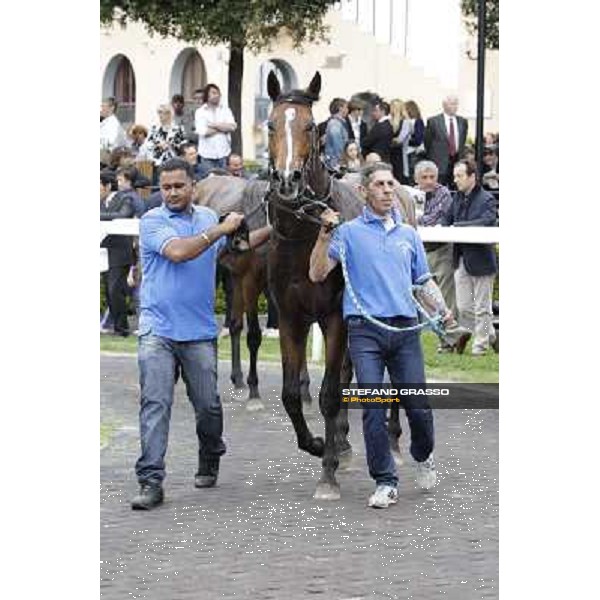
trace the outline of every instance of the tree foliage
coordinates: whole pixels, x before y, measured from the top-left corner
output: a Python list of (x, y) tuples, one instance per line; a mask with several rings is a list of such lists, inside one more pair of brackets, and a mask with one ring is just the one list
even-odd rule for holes
[(477, 35), (478, 6), (480, 1), (485, 1), (485, 38), (486, 48), (491, 49), (499, 49), (499, 0), (461, 0), (462, 9), (468, 31), (472, 34)]
[(335, 0), (139, 0), (127, 0), (121, 1), (101, 0), (101, 23), (112, 24), (114, 17), (123, 24), (128, 20), (142, 22), (150, 33), (173, 37), (187, 42), (214, 45), (221, 44), (258, 51), (267, 48), (283, 29), (288, 32), (296, 48), (305, 42), (315, 42), (324, 40), (327, 29), (323, 22), (323, 18)]
[[(143, 23), (150, 34), (157, 34), (164, 37), (170, 36), (188, 43), (210, 45), (226, 45), (230, 52), (228, 80), (228, 95), (229, 105), (239, 126), (242, 122), (241, 96), (244, 62), (244, 53), (246, 49), (257, 52), (268, 48), (281, 32), (286, 32), (296, 49), (304, 43), (313, 43), (326, 40), (328, 28), (322, 21), (335, 0), (126, 0), (122, 1), (100, 0), (100, 20), (105, 25), (111, 25), (116, 21), (124, 25), (129, 21)], [(241, 127), (232, 133), (232, 148), (234, 152), (242, 154)]]

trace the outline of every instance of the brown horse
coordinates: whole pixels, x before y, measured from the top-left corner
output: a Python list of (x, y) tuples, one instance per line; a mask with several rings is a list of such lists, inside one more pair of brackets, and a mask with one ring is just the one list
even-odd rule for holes
[[(267, 197), (269, 216), (273, 229), (268, 258), (268, 274), (269, 288), (279, 311), (280, 343), (283, 372), (282, 401), (295, 429), (299, 448), (322, 458), (322, 475), (313, 496), (318, 499), (336, 500), (340, 498), (340, 489), (335, 477), (340, 455), (352, 453), (347, 438), (348, 427), (346, 410), (342, 410), (339, 389), (341, 381), (349, 382), (352, 372), (348, 362), (343, 369), (347, 336), (341, 308), (344, 281), (339, 266), (331, 272), (324, 282), (315, 284), (308, 277), (310, 255), (320, 228), (319, 214), (327, 205), (340, 213), (344, 219), (352, 219), (362, 211), (363, 201), (351, 187), (333, 178), (322, 163), (318, 151), (318, 134), (311, 108), (319, 95), (322, 79), (317, 71), (306, 91), (293, 91), (283, 95), (276, 77), (271, 73), (268, 78), (268, 92), (274, 104), (269, 120), (270, 191)], [(320, 409), (325, 421), (325, 440), (311, 434), (303, 414), (301, 396), (301, 375), (306, 363), (306, 345), (311, 323), (319, 323), (326, 342), (326, 366), (319, 397)]]
[[(247, 339), (250, 361), (247, 383), (250, 390), (246, 409), (257, 410), (263, 408), (258, 387), (257, 358), (262, 339), (262, 335), (258, 317), (258, 300), (261, 292), (266, 290), (267, 279), (266, 258), (267, 247), (263, 246), (246, 252), (235, 252), (227, 251), (220, 256), (219, 262), (232, 273), (233, 285), (232, 309), (229, 327), (231, 344), (231, 359), (232, 363), (231, 380), (236, 388), (244, 387), (241, 363), (240, 345), (244, 314), (246, 314), (248, 328)], [(220, 215), (233, 211), (245, 214), (249, 230), (254, 230), (267, 224), (263, 200), (268, 184), (262, 181), (250, 182), (240, 178), (229, 176), (212, 176), (199, 182), (196, 186), (196, 203), (212, 208)]]

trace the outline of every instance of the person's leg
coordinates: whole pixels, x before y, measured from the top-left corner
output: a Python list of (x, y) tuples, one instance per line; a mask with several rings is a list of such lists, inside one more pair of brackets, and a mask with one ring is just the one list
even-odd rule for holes
[[(420, 335), (417, 331), (393, 334), (391, 349), (386, 359), (386, 363), (393, 386), (425, 384), (425, 375), (423, 354), (420, 339)], [(406, 396), (403, 402), (411, 433), (411, 441), (410, 452), (416, 462), (424, 462), (432, 452), (434, 447), (434, 430), (432, 410), (420, 400), (415, 407)]]
[(223, 423), (222, 407), (217, 388), (217, 345), (216, 340), (197, 342), (178, 342), (176, 348), (177, 355), (182, 368), (182, 375), (186, 386), (188, 397), (194, 408), (196, 421), (196, 431), (199, 443), (199, 475), (209, 475), (217, 477), (219, 465), (219, 457), (225, 453), (226, 448), (222, 439)]
[[(370, 476), (376, 481), (377, 485), (388, 485), (396, 487), (398, 481), (394, 461), (390, 450), (386, 420), (386, 405), (366, 405), (363, 409), (363, 433)], [(369, 385), (378, 385), (383, 382), (384, 364), (381, 335), (374, 326), (369, 324), (361, 319), (351, 318), (348, 324), (349, 348), (350, 356), (356, 373), (357, 387), (363, 387)]]
[(108, 295), (109, 309), (114, 321), (114, 332), (121, 335), (129, 335), (129, 329), (127, 315), (127, 306), (126, 302), (127, 288), (127, 280), (128, 266), (117, 266), (109, 268), (108, 275)]
[(486, 276), (473, 277), (474, 301), (474, 310), (475, 324), (473, 346), (473, 353), (483, 353), (488, 349), (490, 342), (493, 342), (495, 338), (495, 332), (493, 327), (492, 300), (493, 284), (495, 275)]
[(435, 278), (447, 306), (452, 312), (455, 318), (458, 319), (453, 262), (453, 244), (445, 244), (437, 249), (426, 254), (431, 271)]
[(149, 483), (160, 484), (165, 476), (165, 464), (164, 459), (167, 449), (169, 428), (174, 389), (175, 371), (175, 360), (171, 341), (150, 333), (138, 338), (138, 362), (140, 378), (141, 402), (139, 415), (140, 429), (141, 454), (136, 463), (135, 469), (139, 483)]
[(464, 266), (463, 260), (461, 257), (458, 268), (455, 272), (455, 279), (456, 301), (459, 317), (459, 324), (467, 329), (473, 334), (475, 327), (474, 300), (473, 299), (474, 292), (473, 285), (473, 278), (467, 272)]

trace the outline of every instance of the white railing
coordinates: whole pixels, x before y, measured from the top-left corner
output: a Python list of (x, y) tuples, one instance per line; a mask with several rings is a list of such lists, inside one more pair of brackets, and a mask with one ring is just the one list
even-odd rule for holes
[[(500, 243), (500, 227), (445, 227), (437, 226), (435, 227), (418, 227), (418, 232), (421, 238), (425, 242), (484, 243)], [(100, 242), (108, 235), (139, 235), (139, 219), (118, 219), (116, 220), (100, 222)], [(312, 337), (311, 358), (312, 362), (318, 362), (321, 358), (323, 347), (323, 337), (320, 329), (316, 323), (312, 328)], [(108, 269), (106, 249), (101, 248), (100, 265), (100, 272)]]

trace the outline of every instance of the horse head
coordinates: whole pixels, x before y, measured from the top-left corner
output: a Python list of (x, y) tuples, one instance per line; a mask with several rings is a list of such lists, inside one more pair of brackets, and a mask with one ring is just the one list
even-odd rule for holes
[(268, 120), (269, 142), (269, 172), (272, 186), (278, 193), (281, 200), (293, 202), (301, 195), (307, 185), (307, 170), (311, 159), (318, 156), (318, 137), (317, 128), (312, 113), (312, 105), (319, 97), (321, 86), (321, 76), (317, 71), (306, 90), (295, 90), (282, 94), (279, 81), (272, 71), (268, 76), (267, 87), (269, 95), (274, 105)]

